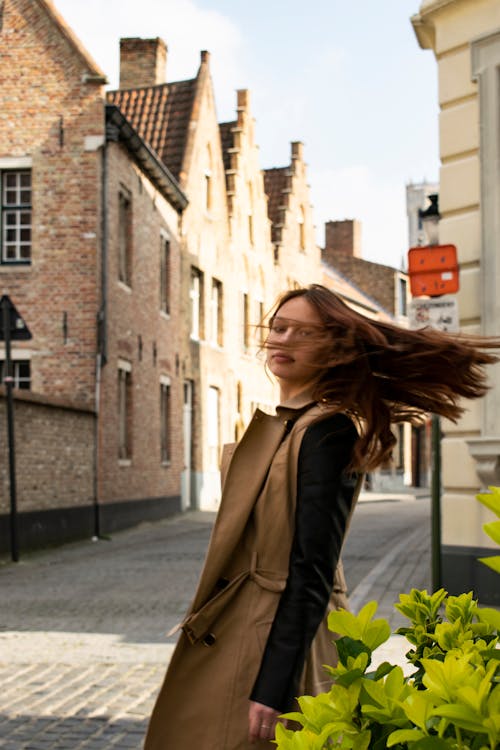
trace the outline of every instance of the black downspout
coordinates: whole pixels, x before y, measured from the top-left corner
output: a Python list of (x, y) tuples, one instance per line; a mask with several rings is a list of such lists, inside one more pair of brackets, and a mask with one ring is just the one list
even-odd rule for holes
[(94, 540), (102, 538), (100, 518), (100, 511), (98, 493), (99, 484), (98, 479), (100, 454), (99, 449), (100, 421), (100, 397), (102, 369), (107, 361), (107, 266), (108, 244), (108, 217), (107, 213), (108, 191), (108, 164), (106, 126), (106, 120), (104, 126), (104, 142), (101, 148), (101, 265), (100, 306), (97, 318), (97, 343), (95, 409), (96, 414), (95, 423), (94, 448)]

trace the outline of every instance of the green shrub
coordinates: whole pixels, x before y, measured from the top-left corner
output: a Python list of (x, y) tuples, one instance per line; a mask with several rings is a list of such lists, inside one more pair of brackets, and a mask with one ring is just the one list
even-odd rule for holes
[[(370, 602), (356, 615), (344, 610), (330, 612), (328, 627), (340, 636), (336, 642), (339, 660), (336, 668), (326, 667), (334, 680), (331, 690), (315, 697), (303, 696), (298, 701), (300, 710), (284, 716), (301, 727), (295, 730), (278, 723), (276, 734), (278, 750), (358, 750), (394, 748), (398, 750), (494, 750), (500, 746), (500, 610), (478, 606), (471, 592), (451, 597), (443, 588), (432, 594), (414, 589), (408, 594), (401, 594), (395, 608), (410, 620), (410, 626), (397, 629), (396, 633), (405, 637), (410, 647), (406, 654), (407, 669), (385, 662), (371, 669), (373, 653), (392, 635), (389, 623), (383, 619), (373, 619), (377, 609), (377, 602)], [(490, 487), (491, 494), (481, 494), (476, 497), (500, 518), (500, 488)], [(484, 530), (500, 546), (500, 521), (484, 524)], [(500, 572), (500, 555), (480, 559), (495, 571)]]
[[(476, 495), (476, 497), (481, 503), (487, 507), (500, 519), (500, 487), (490, 486), (489, 488), (490, 492)], [(498, 546), (500, 546), (500, 520), (484, 524), (483, 529)], [(500, 556), (491, 556), (489, 557), (479, 558), (480, 561), (490, 567), (495, 571), (500, 573)]]
[(331, 748), (359, 750), (393, 748), (410, 748), (414, 750), (439, 750), (449, 748), (477, 750), (498, 748), (500, 744), (500, 652), (498, 648), (500, 629), (500, 611), (479, 607), (470, 593), (451, 597), (442, 589), (432, 594), (415, 589), (401, 596), (396, 608), (411, 620), (411, 626), (395, 631), (405, 636), (411, 647), (406, 655), (411, 674), (405, 677), (401, 667), (385, 662), (370, 672), (373, 652), (390, 637), (390, 626), (385, 619), (373, 619), (378, 605), (370, 601), (357, 616), (344, 610), (332, 612), (329, 617), (329, 628), (341, 636), (337, 642), (339, 658), (337, 667), (328, 669), (335, 681), (330, 691), (314, 697), (306, 696), (299, 698), (300, 711), (286, 714), (286, 718), (296, 722), (302, 727), (294, 731), (278, 724), (276, 738), (279, 750), (324, 750)]

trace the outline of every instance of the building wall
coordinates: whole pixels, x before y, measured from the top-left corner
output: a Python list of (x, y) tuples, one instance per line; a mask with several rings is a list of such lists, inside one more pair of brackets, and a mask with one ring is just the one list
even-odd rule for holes
[[(259, 159), (259, 150), (256, 141), (256, 126), (251, 112), (250, 93), (241, 89), (237, 94), (237, 106), (233, 132), (233, 146), (229, 167), (226, 173), (230, 224), (230, 252), (234, 260), (234, 291), (225, 315), (231, 320), (231, 310), (236, 310), (240, 321), (233, 331), (233, 337), (229, 342), (230, 368), (231, 378), (228, 395), (231, 406), (227, 435), (230, 441), (239, 438), (249, 421), (256, 405), (269, 406), (276, 403), (277, 391), (264, 371), (261, 347), (265, 331), (263, 318), (269, 313), (279, 292), (275, 279), (275, 268), (263, 175)], [(249, 327), (247, 331), (247, 347), (243, 342), (242, 309), (244, 293), (248, 299)]]
[[(179, 502), (179, 485), (183, 459), (182, 410), (182, 380), (180, 372), (180, 255), (178, 235), (179, 216), (134, 163), (122, 144), (110, 142), (107, 147), (108, 173), (107, 196), (108, 234), (107, 264), (107, 361), (101, 370), (99, 425), (99, 501), (104, 503), (156, 497)], [(121, 362), (129, 367), (131, 381), (130, 456), (119, 458), (118, 368)], [(131, 208), (131, 270), (130, 285), (120, 281), (118, 256), (119, 234), (119, 193), (124, 190), (129, 197)], [(170, 387), (169, 459), (161, 461), (160, 386), (168, 383)], [(160, 269), (162, 245), (167, 237), (170, 243), (169, 264), (169, 314), (160, 310)]]
[(423, 231), (422, 223), (419, 217), (419, 211), (428, 208), (429, 204), (428, 195), (439, 193), (439, 185), (436, 183), (423, 182), (421, 183), (409, 183), (406, 187), (406, 203), (408, 222), (408, 248), (414, 247), (427, 244), (427, 240)]
[(277, 251), (278, 262), (276, 268), (277, 286), (280, 292), (291, 288), (296, 284), (303, 286), (313, 283), (319, 283), (321, 278), (321, 253), (316, 243), (313, 213), (307, 176), (307, 166), (304, 160), (304, 145), (300, 142), (291, 142), (291, 159), (289, 171), (288, 194), (283, 196), (283, 205), (287, 208), (284, 212), (283, 227), (281, 231), (280, 245)]
[[(498, 140), (498, 122), (493, 133), (482, 109), (489, 103), (486, 90), (479, 96), (478, 78), (488, 65), (474, 71), (473, 64), (480, 39), (496, 34), (500, 24), (500, 5), (493, 0), (455, 0), (445, 3), (427, 0), (412, 20), (421, 46), (432, 49), (437, 59), (440, 113), (439, 120), (441, 169), (440, 174), (440, 244), (456, 244), (460, 268), (460, 289), (457, 300), (463, 332), (498, 334), (498, 290), (488, 285), (496, 284), (498, 259), (500, 252), (498, 232), (493, 232), (485, 243), (488, 217), (498, 212), (498, 206), (489, 212), (488, 201), (498, 195), (499, 183), (498, 162), (480, 141), (480, 131)], [(492, 543), (482, 529), (482, 524), (492, 516), (473, 497), (482, 486), (500, 483), (497, 470), (499, 453), (500, 413), (498, 401), (498, 370), (491, 370), (491, 382), (494, 387), (487, 398), (467, 406), (467, 412), (457, 425), (444, 423), (442, 522), (443, 582), (450, 590), (473, 588), (485, 600), (498, 601), (498, 582), (475, 559)], [(496, 97), (499, 54), (495, 65), (491, 66), (494, 93)], [(489, 163), (493, 166), (493, 174), (486, 175)], [(484, 444), (493, 439), (493, 448)], [(483, 472), (488, 462), (490, 471)]]
[(94, 404), (98, 263), (100, 212), (100, 156), (98, 148), (103, 138), (102, 82), (81, 82), (88, 67), (40, 4), (23, 0), (5, 0), (0, 38), (0, 54), (2, 61), (2, 105), (0, 113), (0, 171), (25, 167), (32, 170), (33, 210), (32, 260), (27, 266), (0, 264), (0, 286), (11, 298), (33, 334), (33, 340), (23, 347), (30, 352), (33, 389), (40, 393), (66, 397), (88, 406)]
[[(40, 396), (27, 392), (17, 392), (14, 401), (15, 454), (19, 543), (21, 552), (28, 547), (40, 546), (57, 540), (61, 525), (66, 525), (66, 539), (88, 536), (94, 532), (93, 506), (95, 494), (94, 480), (95, 450), (95, 414), (88, 409), (77, 407), (63, 400)], [(4, 430), (0, 444), (0, 554), (9, 549), (10, 514), (10, 493), (8, 444), (4, 437), (7, 416), (5, 390), (0, 387), (0, 421)]]

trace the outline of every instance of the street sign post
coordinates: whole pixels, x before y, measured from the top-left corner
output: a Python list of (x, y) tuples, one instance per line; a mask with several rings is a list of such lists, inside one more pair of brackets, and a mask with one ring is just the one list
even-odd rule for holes
[(9, 463), (10, 501), (10, 527), (11, 559), (15, 562), (19, 561), (18, 540), (17, 511), (16, 484), (15, 455), (14, 417), (13, 398), (13, 381), (11, 353), (11, 340), (28, 340), (32, 338), (28, 327), (8, 296), (4, 295), (0, 299), (0, 337), (5, 343), (4, 383), (6, 390)]
[(428, 326), (444, 332), (459, 332), (459, 322), (458, 303), (455, 295), (446, 295), (441, 297), (428, 298), (418, 297), (411, 300), (408, 307), (410, 328), (414, 330)]
[(432, 297), (456, 293), (459, 288), (459, 272), (456, 245), (441, 245), (419, 246), (410, 248), (408, 252), (408, 272), (410, 279), (410, 286), (413, 297), (425, 295)]

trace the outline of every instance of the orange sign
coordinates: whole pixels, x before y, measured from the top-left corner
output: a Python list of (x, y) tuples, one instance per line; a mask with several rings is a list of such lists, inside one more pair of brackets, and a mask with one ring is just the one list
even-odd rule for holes
[(459, 273), (456, 245), (436, 245), (434, 246), (424, 246), (412, 247), (408, 252), (408, 270), (411, 292), (413, 297), (424, 296), (436, 296), (456, 293), (459, 288)]

